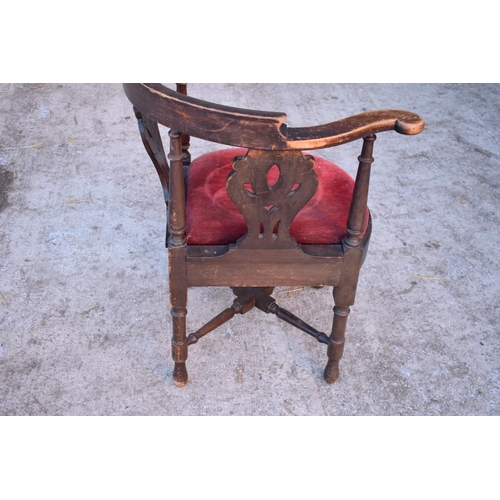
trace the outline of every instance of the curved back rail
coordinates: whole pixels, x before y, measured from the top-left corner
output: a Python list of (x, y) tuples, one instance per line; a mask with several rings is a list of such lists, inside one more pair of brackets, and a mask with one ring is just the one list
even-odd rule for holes
[(400, 110), (370, 111), (326, 124), (317, 126), (295, 128), (287, 127), (285, 121), (287, 117), (285, 113), (250, 110), (220, 105), (190, 97), (170, 89), (160, 84), (126, 83), (123, 88), (128, 98), (141, 113), (154, 121), (179, 132), (202, 139), (231, 146), (271, 150), (314, 150), (338, 145), (353, 141), (363, 137), (385, 131), (394, 130), (399, 133), (407, 135), (417, 134), (423, 130), (424, 122), (421, 117), (411, 112)]

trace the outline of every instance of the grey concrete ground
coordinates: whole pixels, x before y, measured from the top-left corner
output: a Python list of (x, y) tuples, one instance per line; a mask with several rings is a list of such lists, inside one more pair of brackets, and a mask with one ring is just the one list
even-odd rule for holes
[[(131, 108), (119, 84), (1, 84), (0, 97), (0, 415), (500, 415), (499, 257), (500, 153), (500, 85), (275, 85), (247, 84), (191, 85), (191, 95), (238, 106), (288, 112), (290, 126), (314, 125), (371, 109), (396, 108), (412, 110), (426, 119), (426, 131), (412, 138), (384, 132), (377, 140), (369, 204), (374, 222), (372, 241), (348, 325), (347, 342), (339, 381), (331, 387), (321, 379), (327, 348), (278, 320), (254, 310), (213, 332), (191, 349), (188, 364), (190, 382), (182, 389), (172, 385), (166, 251), (163, 247), (165, 216), (160, 186), (140, 140)], [(331, 289), (293, 291), (280, 287), (277, 294), (280, 304), (327, 332), (332, 318)], [(188, 322), (191, 331), (231, 303), (231, 291), (225, 289), (191, 289)], [(354, 174), (360, 147), (357, 142), (320, 153)], [(193, 141), (193, 156), (210, 151), (215, 146)]]

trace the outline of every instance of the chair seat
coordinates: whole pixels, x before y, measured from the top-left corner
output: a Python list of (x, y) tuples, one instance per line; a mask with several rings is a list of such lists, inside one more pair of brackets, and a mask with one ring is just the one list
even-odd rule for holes
[[(205, 154), (193, 161), (189, 168), (186, 213), (186, 235), (188, 245), (225, 245), (234, 243), (247, 232), (247, 226), (243, 217), (226, 192), (226, 180), (232, 169), (232, 162), (236, 156), (244, 156), (248, 150), (241, 148), (232, 148)], [(315, 155), (311, 155), (315, 161), (314, 169), (317, 175), (319, 183), (316, 193), (295, 218), (290, 229), (290, 234), (300, 244), (310, 244), (325, 245), (336, 244), (347, 235), (346, 228), (349, 209), (354, 186), (354, 179), (345, 171), (333, 163)], [(271, 186), (278, 180), (279, 172), (277, 168), (269, 170), (268, 180)], [(366, 216), (365, 229), (369, 220)]]

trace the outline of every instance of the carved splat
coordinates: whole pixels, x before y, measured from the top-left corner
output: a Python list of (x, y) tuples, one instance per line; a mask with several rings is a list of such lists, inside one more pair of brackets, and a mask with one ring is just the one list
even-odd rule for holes
[(169, 179), (169, 168), (167, 158), (163, 146), (159, 130), (158, 123), (145, 116), (134, 107), (134, 112), (138, 121), (139, 130), (145, 148), (155, 167), (163, 189), (165, 202), (169, 201), (168, 183)]
[(318, 184), (317, 177), (313, 169), (314, 161), (311, 156), (305, 156), (299, 151), (271, 151), (250, 149), (245, 157), (237, 157), (233, 164), (233, 170), (227, 179), (227, 193), (244, 217), (248, 227), (246, 235), (238, 241), (239, 248), (297, 248), (297, 243), (288, 233), (293, 219), (312, 197), (316, 191)]

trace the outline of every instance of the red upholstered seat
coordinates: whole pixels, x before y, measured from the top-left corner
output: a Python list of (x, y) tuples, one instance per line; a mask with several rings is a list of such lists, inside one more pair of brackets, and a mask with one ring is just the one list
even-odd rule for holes
[[(232, 162), (236, 156), (244, 156), (247, 149), (237, 148), (222, 150), (203, 155), (192, 162), (189, 168), (186, 222), (187, 243), (191, 245), (220, 245), (233, 243), (247, 232), (247, 226), (245, 220), (226, 192), (226, 180), (232, 169)], [(349, 174), (333, 163), (312, 154), (315, 161), (314, 169), (319, 181), (319, 186), (314, 196), (298, 214), (291, 225), (290, 234), (300, 244), (336, 244), (345, 236), (348, 213), (355, 181)], [(277, 179), (280, 171), (274, 168), (269, 173), (269, 181), (272, 186)], [(367, 224), (366, 216), (365, 229)]]

